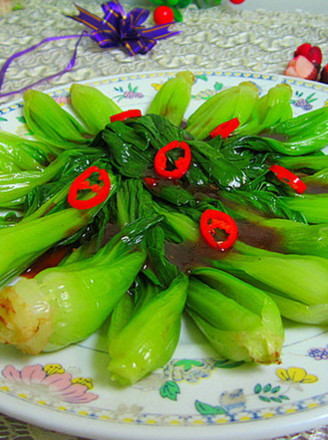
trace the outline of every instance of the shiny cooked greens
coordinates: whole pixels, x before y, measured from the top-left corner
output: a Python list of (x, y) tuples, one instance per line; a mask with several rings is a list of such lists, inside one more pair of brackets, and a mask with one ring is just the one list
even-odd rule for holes
[[(237, 361), (267, 364), (279, 362), (284, 339), (284, 319), (310, 324), (327, 325), (328, 294), (327, 177), (328, 161), (321, 149), (328, 144), (328, 109), (321, 108), (293, 118), (290, 100), (293, 90), (286, 84), (278, 84), (262, 96), (254, 83), (245, 81), (233, 87), (219, 91), (193, 112), (188, 113), (194, 74), (181, 71), (162, 85), (143, 116), (110, 123), (109, 117), (121, 110), (110, 97), (90, 86), (75, 84), (71, 87), (72, 110), (68, 113), (45, 93), (29, 90), (24, 97), (24, 114), (29, 128), (38, 141), (31, 141), (0, 131), (0, 206), (7, 209), (0, 216), (0, 340), (31, 354), (62, 348), (86, 338), (104, 324), (108, 327), (107, 345), (110, 378), (125, 386), (134, 383), (169, 361), (178, 343), (182, 319), (192, 319), (219, 356)], [(111, 179), (111, 190), (107, 199), (93, 208), (81, 210), (69, 206), (67, 196), (73, 181), (91, 165), (106, 170)], [(201, 215), (207, 208), (222, 211), (236, 220), (238, 227), (238, 238), (233, 247), (223, 252), (209, 247), (203, 239), (199, 226)], [(184, 141), (190, 145), (192, 158), (189, 168), (183, 177), (176, 181), (160, 178), (154, 170), (154, 160), (158, 151), (173, 140)], [(272, 164), (284, 166), (301, 178), (307, 186), (305, 194), (298, 194), (269, 170)], [(241, 121), (239, 127), (227, 138), (208, 136), (217, 125), (236, 117)], [(173, 170), (180, 156), (177, 148), (166, 153), (167, 169)], [(6, 285), (31, 265), (33, 276), (26, 273), (12, 286)], [(45, 251), (63, 254), (55, 263), (49, 263)], [(78, 195), (86, 200), (95, 194), (87, 187)], [(89, 186), (98, 182), (96, 173), (89, 180)], [(226, 240), (217, 230), (217, 240)]]

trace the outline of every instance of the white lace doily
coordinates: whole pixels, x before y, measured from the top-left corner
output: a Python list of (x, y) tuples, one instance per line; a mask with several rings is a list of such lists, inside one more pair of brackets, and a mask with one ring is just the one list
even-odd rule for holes
[[(205, 10), (198, 10), (194, 5), (183, 11), (185, 21), (174, 26), (182, 31), (180, 35), (158, 42), (157, 46), (146, 55), (129, 56), (120, 49), (101, 50), (95, 42), (87, 38), (83, 39), (79, 48), (76, 66), (72, 71), (38, 87), (42, 89), (75, 81), (79, 81), (97, 77), (124, 73), (182, 68), (203, 70), (234, 70), (253, 71), (265, 73), (283, 73), (297, 46), (306, 40), (321, 47), (324, 59), (328, 63), (328, 20), (326, 15), (315, 15), (305, 12), (276, 12), (241, 10), (220, 6)], [(64, 14), (77, 14), (73, 2), (65, 0), (21, 0), (22, 9), (0, 18), (0, 65), (15, 52), (31, 46), (48, 37), (81, 33), (83, 25), (64, 17)], [(63, 40), (49, 43), (37, 50), (15, 61), (9, 69), (2, 92), (7, 92), (21, 88), (45, 76), (63, 69), (71, 58), (75, 46), (76, 40)], [(79, 5), (102, 17), (101, 1), (91, 0), (80, 0)], [(138, 5), (151, 9), (155, 8), (149, 0), (141, 0)], [(3, 102), (14, 98), (2, 98)], [(148, 26), (153, 24), (150, 18)]]

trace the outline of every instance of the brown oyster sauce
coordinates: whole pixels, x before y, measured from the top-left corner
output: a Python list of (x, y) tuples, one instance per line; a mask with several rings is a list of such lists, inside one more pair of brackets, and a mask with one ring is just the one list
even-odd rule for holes
[[(166, 242), (165, 247), (165, 254), (168, 260), (177, 266), (179, 270), (188, 273), (194, 268), (202, 266), (211, 266), (211, 260), (224, 259), (234, 248), (223, 251), (211, 248), (201, 236), (197, 242), (190, 242), (178, 243)], [(235, 219), (238, 227), (238, 239), (243, 242), (251, 246), (275, 252), (284, 253), (283, 244), (281, 238), (274, 229), (246, 221)], [(32, 278), (39, 272), (44, 269), (58, 265), (62, 260), (72, 249), (66, 246), (51, 249), (36, 260), (21, 276)], [(194, 196), (195, 200), (200, 200), (205, 196), (215, 199), (220, 200), (220, 193), (218, 189), (212, 185), (208, 186), (202, 186), (180, 185), (185, 189)], [(156, 183), (150, 186), (150, 190), (155, 196), (160, 194), (162, 188), (172, 185), (179, 185), (181, 183), (172, 180), (156, 179)], [(104, 244), (112, 238), (118, 231), (118, 225), (108, 224), (105, 233)], [(307, 188), (307, 193), (313, 194), (324, 193), (328, 193), (328, 186), (310, 185)], [(224, 205), (228, 208), (234, 208), (234, 202), (225, 200)], [(248, 211), (259, 214), (263, 217), (264, 213), (248, 207)]]
[[(223, 251), (212, 248), (208, 245), (202, 237), (196, 242), (186, 242), (179, 244), (167, 242), (165, 246), (165, 254), (169, 261), (177, 266), (183, 272), (188, 273), (194, 268), (204, 266), (211, 266), (211, 260), (224, 259), (234, 248)], [(283, 252), (282, 244), (280, 239), (273, 229), (242, 221), (236, 221), (238, 228), (238, 239), (243, 242), (251, 246), (276, 252)]]
[(71, 248), (67, 246), (57, 246), (59, 247), (52, 248), (47, 251), (43, 254), (24, 271), (24, 272), (20, 275), (28, 279), (34, 278), (39, 272), (48, 268), (57, 266), (71, 250)]
[[(188, 273), (194, 268), (204, 266), (211, 266), (211, 260), (224, 259), (234, 249), (232, 248), (224, 251), (210, 247), (201, 236), (197, 242), (187, 241), (179, 244), (170, 242), (166, 242), (165, 247), (165, 254), (168, 260), (177, 266), (179, 270)], [(266, 227), (247, 221), (235, 219), (238, 227), (238, 239), (248, 245), (276, 252), (284, 252), (281, 238), (272, 228)], [(193, 195), (196, 201), (201, 199), (204, 195), (214, 199), (220, 200), (219, 190), (214, 186), (200, 186), (182, 185), (183, 188)], [(163, 187), (170, 185), (177, 185), (178, 183), (174, 181), (164, 180), (159, 180), (150, 188), (154, 194), (159, 193)], [(234, 209), (234, 202), (224, 200), (224, 207)], [(251, 208), (244, 208), (254, 213), (265, 217), (264, 213)]]
[[(33, 278), (40, 272), (48, 268), (55, 267), (59, 265), (63, 261), (65, 257), (69, 255), (76, 250), (71, 245), (55, 246), (44, 253), (31, 264), (21, 275), (23, 277), (29, 279)], [(105, 229), (104, 236), (102, 242), (102, 246), (104, 245), (120, 231), (118, 225), (108, 224)], [(93, 254), (97, 251), (90, 246), (90, 256), (95, 255)]]

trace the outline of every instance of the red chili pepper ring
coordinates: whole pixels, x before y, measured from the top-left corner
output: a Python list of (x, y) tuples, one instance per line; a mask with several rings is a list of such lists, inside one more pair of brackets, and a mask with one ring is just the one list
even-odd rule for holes
[[(200, 224), (200, 230), (203, 237), (209, 246), (216, 248), (223, 251), (228, 249), (233, 246), (237, 238), (238, 234), (238, 228), (236, 223), (234, 219), (229, 215), (221, 211), (210, 209), (204, 211), (201, 217)], [(225, 231), (228, 235), (226, 239), (221, 241), (217, 241), (215, 237), (216, 231), (218, 229)]]
[(303, 194), (305, 191), (307, 187), (305, 183), (297, 176), (293, 173), (287, 169), (279, 165), (271, 165), (270, 169), (276, 176), (279, 180), (287, 184), (293, 188), (298, 194)]
[(238, 128), (240, 124), (239, 120), (236, 116), (235, 118), (229, 120), (219, 125), (210, 132), (210, 138), (214, 138), (220, 135), (223, 138), (227, 138), (232, 132)]
[[(110, 178), (106, 170), (100, 169), (96, 166), (91, 166), (78, 176), (73, 182), (70, 187), (68, 195), (68, 203), (74, 208), (82, 210), (91, 208), (103, 202), (108, 196), (110, 192), (111, 185)], [(95, 196), (89, 199), (84, 200), (78, 199), (78, 190), (90, 190), (95, 193)], [(94, 173), (99, 173), (99, 180), (104, 184), (102, 185), (96, 183), (91, 185), (87, 179)]]
[(112, 123), (116, 121), (123, 121), (129, 118), (134, 118), (141, 117), (142, 115), (141, 111), (138, 109), (129, 109), (131, 110), (124, 111), (110, 116), (110, 122)]
[[(160, 149), (155, 156), (154, 165), (156, 173), (160, 176), (169, 179), (178, 179), (187, 173), (191, 162), (191, 153), (189, 145), (183, 141), (174, 140)], [(175, 149), (180, 149), (184, 151), (184, 156), (178, 158), (175, 162), (176, 169), (172, 170), (167, 170), (167, 158), (166, 154), (170, 151)]]

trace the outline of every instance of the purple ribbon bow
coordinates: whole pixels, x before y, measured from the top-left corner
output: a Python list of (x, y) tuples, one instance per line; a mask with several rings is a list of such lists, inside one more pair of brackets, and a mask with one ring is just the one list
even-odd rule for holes
[[(66, 16), (81, 23), (92, 29), (91, 33), (84, 32), (79, 35), (71, 35), (47, 38), (27, 49), (17, 52), (7, 59), (0, 70), (0, 98), (21, 92), (44, 81), (57, 77), (73, 69), (76, 61), (78, 45), (83, 37), (89, 37), (98, 43), (101, 48), (124, 47), (131, 56), (138, 54), (145, 54), (153, 48), (156, 44), (157, 40), (164, 39), (180, 33), (180, 31), (169, 31), (169, 26), (173, 23), (146, 28), (142, 25), (149, 16), (149, 11), (141, 8), (136, 8), (127, 13), (117, 0), (113, 0), (101, 5), (105, 15), (101, 18), (76, 5), (79, 12), (79, 16)], [(1, 89), (4, 82), (6, 72), (10, 65), (15, 59), (28, 53), (36, 49), (47, 42), (70, 38), (78, 38), (73, 55), (67, 66), (61, 71), (40, 79), (32, 84), (21, 89), (6, 93), (1, 93)]]
[(157, 40), (164, 39), (180, 33), (179, 31), (169, 31), (169, 26), (173, 23), (146, 28), (142, 25), (149, 16), (149, 11), (141, 8), (135, 8), (127, 14), (121, 5), (117, 0), (114, 0), (101, 5), (105, 15), (102, 19), (82, 8), (76, 5), (79, 12), (79, 16), (68, 16), (92, 29), (90, 36), (93, 40), (97, 41), (98, 45), (103, 48), (109, 48), (123, 46), (131, 56), (138, 54), (145, 54), (155, 46)]

